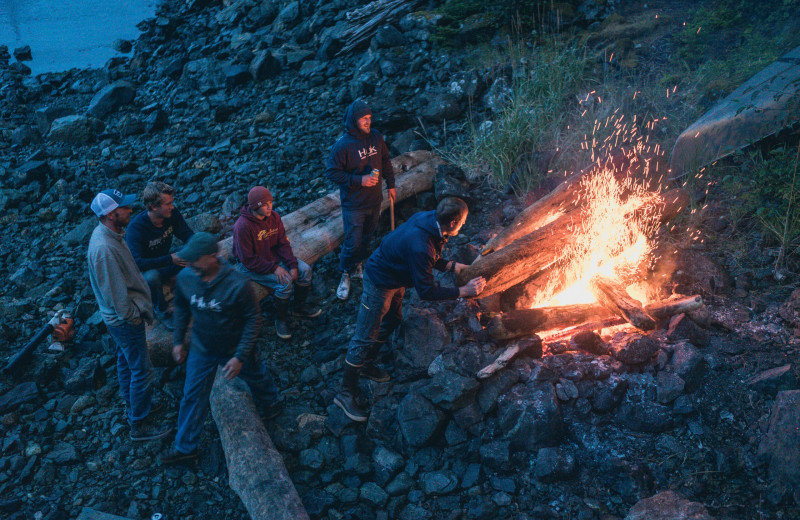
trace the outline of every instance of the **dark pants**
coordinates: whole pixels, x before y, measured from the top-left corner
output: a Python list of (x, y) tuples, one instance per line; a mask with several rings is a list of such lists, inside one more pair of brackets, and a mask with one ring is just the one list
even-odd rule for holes
[(143, 322), (137, 325), (125, 324), (117, 326), (106, 326), (116, 344), (118, 382), (122, 396), (128, 406), (129, 414), (128, 418), (131, 424), (144, 420), (150, 412), (152, 391), (151, 384), (154, 377), (154, 371), (147, 347), (145, 331), (145, 326)]
[(367, 257), (367, 247), (377, 227), (380, 216), (380, 205), (371, 208), (355, 209), (342, 208), (342, 217), (345, 235), (340, 256), (340, 271), (349, 273), (353, 271), (356, 265), (364, 261)]
[[(186, 373), (183, 396), (180, 406), (175, 444), (177, 450), (184, 453), (190, 453), (197, 447), (203, 424), (209, 408), (209, 399), (218, 366), (223, 366), (230, 360), (229, 356), (221, 357), (203, 353), (190, 349), (186, 364)], [(265, 364), (258, 361), (255, 355), (249, 360), (243, 363), (239, 377), (246, 382), (256, 401), (269, 405), (278, 400), (278, 390), (270, 373)]]
[(383, 289), (375, 287), (365, 272), (363, 280), (363, 291), (358, 313), (355, 332), (348, 346), (346, 361), (351, 366), (359, 367), (365, 364), (374, 362), (382, 344), (386, 342), (391, 334), (402, 323), (402, 305), (405, 291), (403, 287), (395, 289)]
[(164, 297), (163, 290), (163, 285), (167, 283), (179, 273), (182, 267), (174, 264), (167, 267), (149, 270), (143, 273), (143, 275), (150, 289), (151, 295), (151, 299), (154, 309), (159, 312), (166, 312), (167, 308), (167, 304)]

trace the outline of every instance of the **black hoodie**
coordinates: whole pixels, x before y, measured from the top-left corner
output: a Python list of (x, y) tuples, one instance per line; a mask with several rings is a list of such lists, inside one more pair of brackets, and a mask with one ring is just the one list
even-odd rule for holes
[(388, 150), (381, 133), (373, 128), (366, 135), (357, 128), (357, 114), (369, 113), (369, 107), (362, 101), (356, 100), (347, 108), (344, 118), (346, 132), (332, 147), (326, 166), (326, 176), (340, 187), (341, 206), (346, 209), (372, 208), (381, 204), (382, 200), (381, 182), (371, 187), (361, 186), (361, 176), (371, 174), (373, 169), (379, 169), (381, 178), (386, 182), (387, 189), (395, 187), (394, 173)]

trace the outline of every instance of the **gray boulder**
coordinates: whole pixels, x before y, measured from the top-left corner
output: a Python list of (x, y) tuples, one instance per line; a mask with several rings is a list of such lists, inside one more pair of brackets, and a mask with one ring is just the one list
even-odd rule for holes
[(437, 471), (422, 473), (420, 477), (423, 492), (427, 495), (441, 495), (450, 493), (454, 491), (458, 488), (459, 481), (455, 473), (449, 470)]
[(94, 140), (97, 133), (104, 129), (104, 124), (100, 121), (92, 117), (88, 117), (80, 115), (71, 115), (56, 119), (52, 123), (47, 138), (52, 141), (70, 144), (85, 144)]
[(378, 29), (375, 35), (375, 43), (380, 48), (389, 48), (404, 45), (405, 43), (405, 39), (402, 33), (396, 28), (390, 25), (384, 25)]
[(651, 338), (640, 334), (617, 334), (612, 339), (610, 349), (613, 356), (621, 362), (630, 365), (637, 365), (647, 362), (658, 351), (659, 347), (658, 343)]
[(786, 486), (796, 489), (800, 488), (800, 390), (791, 390), (778, 393), (770, 414), (769, 427), (768, 432), (759, 445), (758, 452), (760, 459), (769, 465), (769, 473), (772, 478)]
[(543, 482), (553, 482), (561, 480), (567, 480), (571, 478), (575, 475), (577, 467), (576, 461), (574, 455), (565, 449), (550, 447), (541, 448), (537, 453), (534, 472), (537, 479)]
[(0, 397), (0, 414), (4, 414), (15, 409), (21, 405), (34, 401), (38, 398), (38, 388), (35, 382), (25, 382), (11, 389)]
[(505, 437), (510, 441), (513, 448), (523, 450), (530, 450), (546, 446), (553, 446), (560, 442), (564, 434), (564, 425), (560, 409), (553, 385), (548, 383), (537, 385), (517, 385), (498, 401), (498, 417), (501, 430), (505, 432)]
[(263, 81), (279, 74), (281, 70), (281, 62), (268, 50), (263, 50), (258, 52), (250, 63), (249, 72), (256, 81)]
[(697, 390), (700, 386), (708, 365), (702, 353), (695, 346), (688, 342), (681, 342), (676, 345), (669, 365), (674, 373), (681, 377), (685, 383), (685, 392), (691, 393)]
[(713, 520), (703, 505), (685, 499), (671, 490), (667, 490), (645, 499), (639, 500), (628, 513), (624, 520)]
[(476, 380), (445, 369), (435, 375), (427, 385), (420, 390), (420, 393), (434, 404), (445, 410), (451, 411), (459, 409), (474, 401), (474, 397), (480, 385)]
[(416, 371), (427, 372), (428, 367), (436, 357), (450, 341), (450, 335), (441, 319), (434, 310), (426, 308), (416, 308), (412, 307), (404, 320), (404, 346), (399, 352), (400, 359)]
[(400, 431), (407, 443), (414, 447), (420, 447), (430, 442), (443, 427), (445, 419), (443, 413), (426, 399), (418, 394), (412, 392), (405, 396), (398, 406), (397, 411), (397, 419)]
[(121, 106), (131, 103), (135, 97), (136, 91), (134, 85), (127, 81), (118, 81), (103, 88), (95, 94), (90, 103), (87, 112), (90, 116), (101, 119)]

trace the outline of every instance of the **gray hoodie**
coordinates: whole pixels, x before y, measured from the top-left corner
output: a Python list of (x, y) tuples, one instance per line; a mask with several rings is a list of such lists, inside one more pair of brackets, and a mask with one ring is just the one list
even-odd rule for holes
[(103, 319), (107, 326), (120, 326), (126, 323), (137, 324), (142, 320), (148, 323), (152, 321), (154, 316), (149, 288), (142, 274), (137, 267), (122, 234), (116, 233), (101, 223), (94, 229), (89, 243), (88, 254), (89, 279)]

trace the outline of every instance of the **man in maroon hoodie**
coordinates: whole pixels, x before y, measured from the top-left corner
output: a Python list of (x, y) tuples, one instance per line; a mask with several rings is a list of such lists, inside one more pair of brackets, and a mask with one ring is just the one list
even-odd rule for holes
[(275, 325), (277, 335), (283, 339), (288, 339), (292, 336), (287, 323), (289, 308), (289, 300), (294, 289), (294, 304), (292, 309), (295, 316), (310, 318), (321, 314), (321, 309), (306, 303), (312, 279), (312, 268), (294, 256), (291, 246), (286, 236), (286, 232), (280, 217), (272, 208), (273, 200), (271, 192), (263, 186), (255, 186), (249, 192), (247, 205), (243, 206), (239, 217), (233, 227), (233, 254), (239, 260), (238, 269), (255, 282), (270, 288), (274, 291), (276, 312)]

